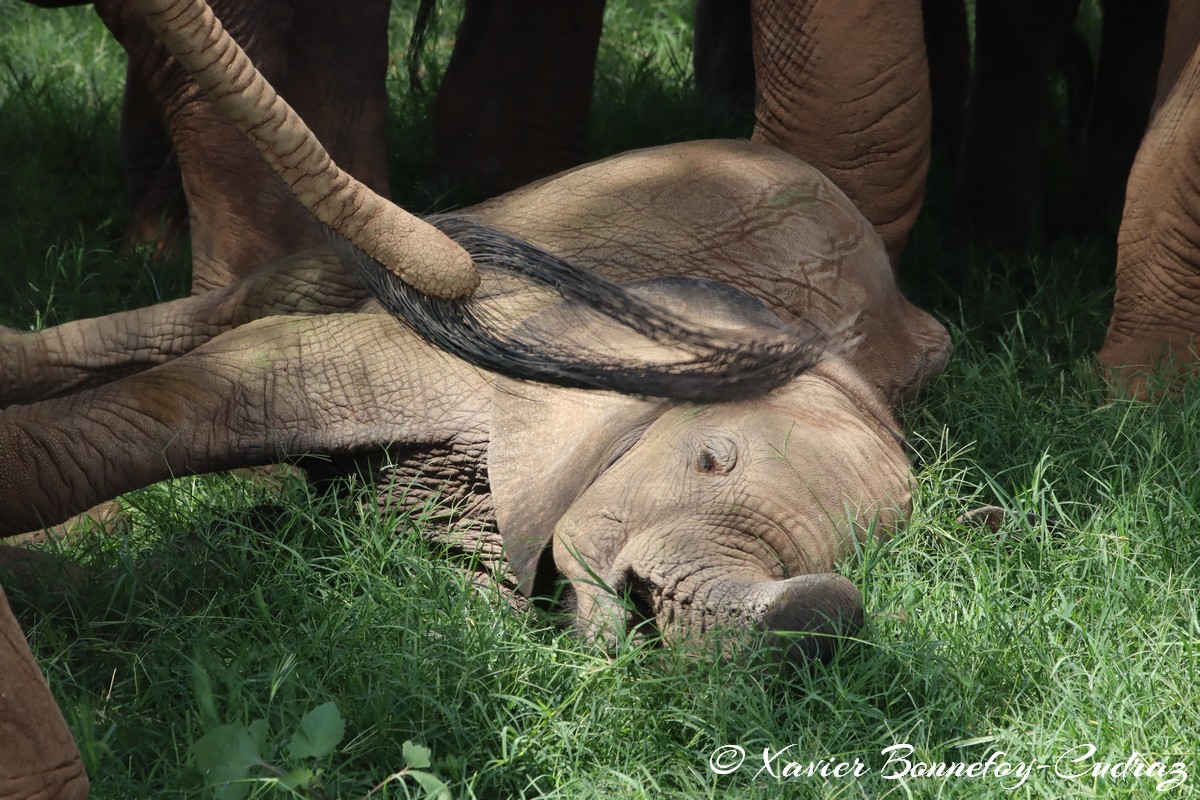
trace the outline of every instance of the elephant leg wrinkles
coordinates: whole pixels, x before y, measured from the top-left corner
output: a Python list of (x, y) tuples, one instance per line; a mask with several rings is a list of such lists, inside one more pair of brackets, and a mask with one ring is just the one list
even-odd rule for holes
[(311, 453), (349, 455), (395, 444), (450, 445), (486, 426), (487, 381), (481, 372), (429, 349), (390, 317), (382, 314), (337, 314), (314, 317), (273, 317), (244, 325), (169, 363), (82, 393), (0, 411), (0, 536), (59, 522), (109, 497), (174, 476), (270, 463)]
[(198, 295), (97, 318), (78, 320), (35, 332), (0, 331), (0, 406), (30, 403), (93, 387), (177, 358), (222, 333), (259, 318), (277, 315), (312, 315), (354, 310), (368, 303), (366, 292), (348, 275), (330, 250), (322, 248), (288, 257), (233, 284)]

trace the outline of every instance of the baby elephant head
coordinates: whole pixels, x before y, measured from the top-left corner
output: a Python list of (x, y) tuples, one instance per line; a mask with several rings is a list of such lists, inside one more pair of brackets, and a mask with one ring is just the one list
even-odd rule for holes
[[(611, 641), (634, 629), (657, 631), (667, 643), (722, 629), (774, 631), (786, 657), (794, 662), (828, 655), (838, 635), (854, 629), (862, 621), (861, 597), (851, 582), (832, 572), (835, 562), (853, 549), (855, 536), (888, 532), (903, 522), (910, 504), (911, 474), (897, 429), (883, 400), (845, 363), (831, 355), (786, 385), (756, 398), (716, 404), (671, 404), (601, 393), (504, 382), (498, 388), (489, 469), (497, 516), (510, 568), (528, 594), (549, 565), (545, 553), (552, 553), (554, 569), (572, 583), (580, 630)], [(757, 301), (723, 284), (693, 279), (669, 279), (644, 283), (639, 289), (657, 302), (749, 336), (779, 333), (782, 323)], [(635, 355), (639, 346), (590, 316), (559, 307), (530, 321), (559, 342), (585, 336)]]

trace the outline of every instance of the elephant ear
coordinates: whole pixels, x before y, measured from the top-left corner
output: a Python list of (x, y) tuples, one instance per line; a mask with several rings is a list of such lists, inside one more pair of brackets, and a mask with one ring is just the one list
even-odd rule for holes
[[(618, 457), (635, 444), (641, 433), (670, 407), (670, 403), (603, 391), (565, 388), (501, 378), (497, 381), (488, 458), (488, 474), (498, 527), (504, 544), (508, 567), (523, 595), (532, 595), (542, 554), (548, 551), (554, 528), (570, 506)], [(686, 319), (700, 317), (703, 322), (748, 340), (789, 330), (766, 306), (741, 291), (722, 283), (697, 278), (669, 277), (628, 284), (635, 293)], [(560, 346), (578, 343), (594, 351), (601, 343), (628, 363), (663, 358), (668, 349), (639, 337), (575, 303), (560, 303), (536, 314), (521, 324), (523, 336), (552, 340)]]

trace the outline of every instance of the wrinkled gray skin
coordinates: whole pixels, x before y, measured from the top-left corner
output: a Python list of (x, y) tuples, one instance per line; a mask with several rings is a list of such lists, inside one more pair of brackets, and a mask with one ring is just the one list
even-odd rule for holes
[[(527, 591), (547, 546), (552, 545), (554, 566), (574, 583), (577, 616), (585, 630), (611, 640), (625, 630), (647, 625), (671, 642), (719, 628), (833, 633), (857, 624), (861, 617), (858, 591), (831, 570), (871, 524), (881, 532), (895, 530), (909, 507), (909, 471), (898, 433), (885, 405), (847, 364), (832, 355), (790, 385), (755, 400), (708, 405), (682, 405), (505, 381), (496, 390), (488, 468), (495, 510), (510, 566)], [(703, 312), (707, 323), (744, 335), (767, 334), (784, 326), (762, 304), (723, 284), (674, 277), (638, 285), (646, 296), (683, 314)], [(627, 356), (657, 354), (617, 328), (560, 305), (526, 323), (558, 341), (602, 341)], [(829, 639), (809, 637), (792, 642), (790, 655), (798, 660), (828, 651)]]
[[(0, 411), (0, 525), (8, 534), (59, 521), (117, 494), (175, 475), (270, 463), (307, 453), (377, 466), (382, 502), (420, 503), (434, 495), (457, 504), (457, 524), (439, 533), (498, 562), (505, 547), (516, 584), (533, 590), (538, 562), (550, 552), (555, 569), (578, 583), (580, 626), (589, 631), (611, 631), (613, 607), (584, 577), (594, 571), (673, 641), (720, 626), (759, 627), (782, 631), (840, 629), (860, 615), (858, 592), (830, 571), (858, 534), (894, 530), (908, 507), (910, 472), (886, 404), (940, 370), (949, 351), (944, 329), (898, 294), (880, 238), (836, 188), (811, 168), (769, 147), (735, 142), (698, 142), (627, 154), (530, 186), (470, 211), (485, 222), (622, 280), (686, 273), (737, 286), (775, 312), (726, 287), (723, 311), (709, 289), (701, 301), (677, 286), (659, 298), (748, 334), (803, 319), (811, 333), (850, 325), (855, 343), (783, 389), (757, 400), (710, 406), (666, 406), (633, 398), (505, 383), (432, 350), (364, 299), (346, 309), (345, 279), (322, 258), (298, 258), (232, 287), (222, 301), (211, 293), (159, 306), (155, 351), (136, 347), (122, 364), (121, 347), (105, 348), (98, 376), (90, 374), (88, 354), (57, 351), (55, 330), (26, 334), (0, 356), (4, 374), (53, 361), (65, 386), (93, 388)], [(547, 301), (486, 281), (481, 290), (507, 318), (554, 329), (554, 317), (536, 314)], [(77, 324), (80, 342), (146, 324), (147, 310)], [(579, 323), (570, 335), (599, 338), (626, 353), (636, 345)], [(792, 655), (820, 652), (818, 640), (799, 640)], [(307, 316), (270, 316), (296, 312), (297, 296), (308, 297)], [(64, 391), (49, 380), (39, 387), (50, 397)], [(115, 369), (141, 372), (106, 383)], [(18, 381), (13, 393), (37, 393)]]

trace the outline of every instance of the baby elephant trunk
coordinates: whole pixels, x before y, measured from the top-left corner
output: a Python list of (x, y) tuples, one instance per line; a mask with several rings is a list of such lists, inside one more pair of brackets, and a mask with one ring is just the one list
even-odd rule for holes
[(623, 605), (625, 626), (633, 630), (646, 623), (654, 624), (666, 642), (678, 642), (712, 630), (760, 632), (770, 649), (784, 661), (798, 667), (816, 660), (829, 660), (841, 639), (854, 633), (863, 623), (863, 607), (860, 593), (851, 581), (834, 573), (815, 573), (785, 579), (755, 578), (744, 576), (720, 578), (689, 593), (686, 580), (668, 590), (655, 590), (655, 581), (626, 568), (612, 587), (616, 594), (630, 599)]
[(822, 573), (801, 576), (781, 581), (767, 581), (760, 585), (771, 598), (759, 625), (771, 638), (781, 654), (788, 662), (799, 665), (813, 659), (828, 660), (842, 637), (854, 633), (863, 623), (863, 610), (860, 593), (851, 581), (834, 573)]

